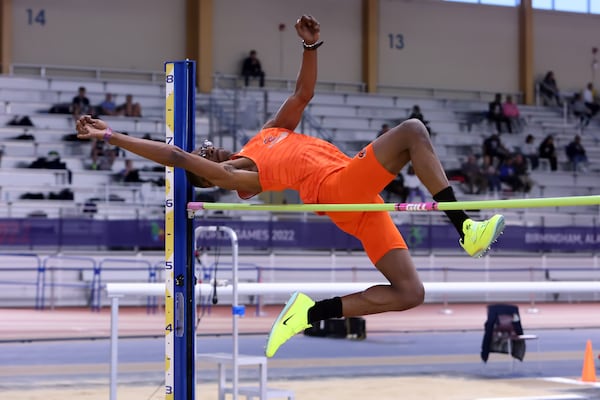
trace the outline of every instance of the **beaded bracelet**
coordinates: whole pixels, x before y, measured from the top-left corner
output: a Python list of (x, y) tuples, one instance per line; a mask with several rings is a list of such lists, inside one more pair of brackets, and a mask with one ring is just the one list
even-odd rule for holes
[(310, 51), (315, 50), (319, 47), (325, 42), (323, 41), (319, 41), (312, 44), (307, 44), (303, 39), (302, 44), (304, 49)]
[(113, 132), (111, 128), (109, 127), (107, 127), (104, 134), (103, 139), (106, 143), (109, 143), (110, 139), (112, 136)]

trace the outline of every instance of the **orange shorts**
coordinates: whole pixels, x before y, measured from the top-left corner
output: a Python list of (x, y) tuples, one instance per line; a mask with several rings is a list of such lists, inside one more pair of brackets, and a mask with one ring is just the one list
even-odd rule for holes
[[(344, 204), (383, 203), (383, 200), (379, 194), (395, 176), (384, 168), (376, 158), (371, 143), (354, 157), (346, 167), (332, 174), (323, 181), (319, 189), (318, 203)], [(354, 236), (360, 240), (367, 255), (374, 264), (380, 260), (389, 250), (398, 248), (406, 249), (407, 245), (391, 218), (388, 212), (332, 212), (327, 214), (330, 218), (341, 230)]]

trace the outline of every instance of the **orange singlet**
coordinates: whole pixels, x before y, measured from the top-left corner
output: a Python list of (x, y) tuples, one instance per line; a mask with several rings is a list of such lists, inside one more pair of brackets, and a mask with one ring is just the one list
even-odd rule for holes
[[(280, 128), (268, 128), (261, 131), (248, 142), (233, 158), (245, 157), (253, 161), (257, 167), (261, 186), (263, 191), (277, 191), (285, 189), (296, 189), (305, 204), (319, 203), (343, 204), (356, 203), (384, 203), (379, 194), (395, 176), (381, 165), (375, 157), (372, 145), (367, 146), (351, 159), (333, 145), (323, 140)], [(407, 248), (404, 240), (387, 212), (333, 212), (326, 213), (339, 228), (359, 239), (371, 261), (375, 263), (390, 250), (396, 248)], [(246, 199), (258, 193), (238, 193), (241, 198)]]

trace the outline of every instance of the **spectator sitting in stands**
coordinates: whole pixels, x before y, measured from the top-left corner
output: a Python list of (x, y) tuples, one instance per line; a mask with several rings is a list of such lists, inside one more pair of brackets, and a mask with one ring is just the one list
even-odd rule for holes
[(521, 188), (524, 193), (529, 193), (535, 182), (530, 178), (529, 173), (529, 169), (526, 161), (522, 154), (516, 153), (513, 157), (513, 167), (516, 175), (521, 183)]
[(597, 95), (592, 83), (590, 82), (584, 90), (583, 93), (583, 98), (585, 105), (590, 111), (590, 117), (594, 117), (598, 112), (600, 110), (600, 106)]
[(573, 167), (574, 172), (580, 170), (584, 172), (587, 171), (587, 164), (588, 160), (585, 149), (581, 143), (581, 137), (578, 135), (576, 135), (573, 140), (566, 146), (565, 151), (568, 159)]
[(133, 96), (127, 93), (125, 103), (119, 105), (116, 109), (116, 115), (122, 115), (128, 117), (142, 117), (141, 107), (139, 103), (133, 103)]
[(389, 124), (385, 123), (381, 125), (381, 128), (377, 134), (376, 138), (384, 134), (385, 133), (390, 129)]
[(124, 169), (120, 171), (117, 175), (117, 180), (128, 183), (137, 182), (145, 182), (140, 178), (138, 169), (134, 168), (132, 159), (126, 159)]
[(513, 163), (513, 157), (507, 157), (504, 161), (499, 168), (499, 177), (501, 182), (507, 184), (510, 188), (511, 191), (515, 192), (519, 191), (522, 187), (521, 181), (517, 175)]
[(384, 193), (382, 197), (384, 198), (386, 202), (390, 201), (391, 195), (398, 195), (400, 203), (404, 203), (407, 201), (409, 189), (404, 186), (404, 176), (400, 171), (396, 176), (384, 189)]
[(92, 160), (91, 169), (96, 170), (111, 170), (115, 159), (117, 154), (117, 150), (112, 148), (102, 140), (97, 140), (93, 139), (92, 142), (91, 153), (90, 155)]
[(529, 176), (527, 165), (524, 158), (519, 152), (506, 159), (499, 169), (499, 175), (500, 181), (507, 184), (513, 192), (517, 192), (521, 191), (524, 193), (528, 193), (531, 189), (533, 185), (533, 182)]
[(528, 160), (532, 171), (537, 169), (539, 164), (538, 150), (534, 143), (535, 139), (533, 135), (529, 134), (526, 138), (521, 148), (520, 147), (521, 152), (526, 160)]
[(420, 105), (414, 105), (409, 116), (408, 115), (408, 119), (414, 118), (420, 120), (425, 126), (430, 136), (431, 136), (432, 132), (430, 127), (429, 125), (429, 121), (424, 119), (424, 117), (420, 109)]
[(506, 125), (507, 132), (512, 133), (512, 129), (510, 120), (503, 114), (502, 95), (499, 93), (497, 93), (493, 101), (488, 104), (488, 112), (487, 117), (489, 121), (495, 124), (496, 130), (498, 134), (502, 133), (502, 124)]
[(115, 103), (113, 100), (113, 96), (111, 93), (107, 93), (106, 92), (104, 101), (100, 103), (97, 107), (97, 111), (99, 115), (105, 115), (112, 116), (117, 114), (117, 108)]
[(521, 132), (522, 128), (524, 122), (520, 115), (520, 112), (517, 105), (514, 103), (511, 95), (507, 95), (505, 101), (502, 105), (502, 111), (504, 116), (508, 119), (509, 123), (513, 129), (509, 130), (509, 132), (515, 131), (516, 132)]
[(93, 114), (91, 105), (89, 100), (86, 94), (86, 88), (82, 86), (78, 88), (78, 94), (72, 99), (71, 106), (71, 110), (70, 110), (72, 114), (74, 119), (77, 120), (81, 115), (86, 114)]
[(404, 185), (408, 190), (408, 202), (412, 202), (415, 195), (418, 196), (421, 202), (425, 202), (425, 196), (423, 188), (422, 190), (422, 185), (419, 179), (416, 175), (412, 164), (409, 164), (406, 177), (404, 181)]
[(489, 159), (488, 163), (495, 166), (502, 163), (509, 154), (508, 149), (504, 146), (499, 137), (498, 134), (493, 134), (487, 138), (483, 142), (483, 147), (482, 151), (484, 156)]
[(592, 112), (586, 105), (585, 101), (580, 93), (575, 93), (571, 101), (571, 110), (574, 116), (579, 119), (579, 127), (583, 129), (589, 125), (590, 120), (592, 116)]
[(548, 71), (539, 85), (539, 92), (542, 100), (542, 104), (546, 106), (550, 105), (554, 100), (557, 105), (562, 107), (562, 101), (561, 97), (553, 71)]
[(250, 50), (248, 57), (245, 58), (243, 62), (241, 75), (244, 79), (244, 83), (246, 87), (249, 85), (249, 77), (259, 78), (259, 86), (264, 88), (265, 74), (262, 68), (261, 63), (257, 56), (256, 50)]
[(490, 193), (496, 193), (500, 192), (501, 188), (501, 182), (499, 177), (499, 173), (495, 165), (491, 162), (491, 158), (488, 157), (484, 158), (483, 170), (488, 183), (488, 188)]
[(485, 192), (488, 185), (487, 179), (480, 165), (478, 164), (476, 156), (471, 153), (461, 167), (461, 173), (465, 179), (465, 184), (468, 189), (467, 192), (469, 194), (481, 194)]
[(549, 160), (552, 172), (557, 170), (557, 159), (553, 135), (548, 135), (541, 143), (538, 149), (539, 159), (545, 159)]

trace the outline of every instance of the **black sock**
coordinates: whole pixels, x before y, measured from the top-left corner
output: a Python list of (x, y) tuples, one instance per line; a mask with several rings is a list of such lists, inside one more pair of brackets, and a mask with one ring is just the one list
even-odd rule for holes
[(342, 317), (342, 302), (340, 297), (333, 297), (333, 298), (320, 301), (316, 302), (308, 311), (308, 322), (312, 324), (312, 323), (332, 318), (337, 318)]
[[(462, 240), (464, 237), (462, 230), (462, 226), (464, 221), (469, 218), (465, 212), (461, 210), (454, 211), (443, 211), (447, 216), (455, 227)], [(450, 185), (444, 189), (433, 196), (433, 199), (437, 202), (456, 202), (457, 200), (454, 194), (452, 187)]]

